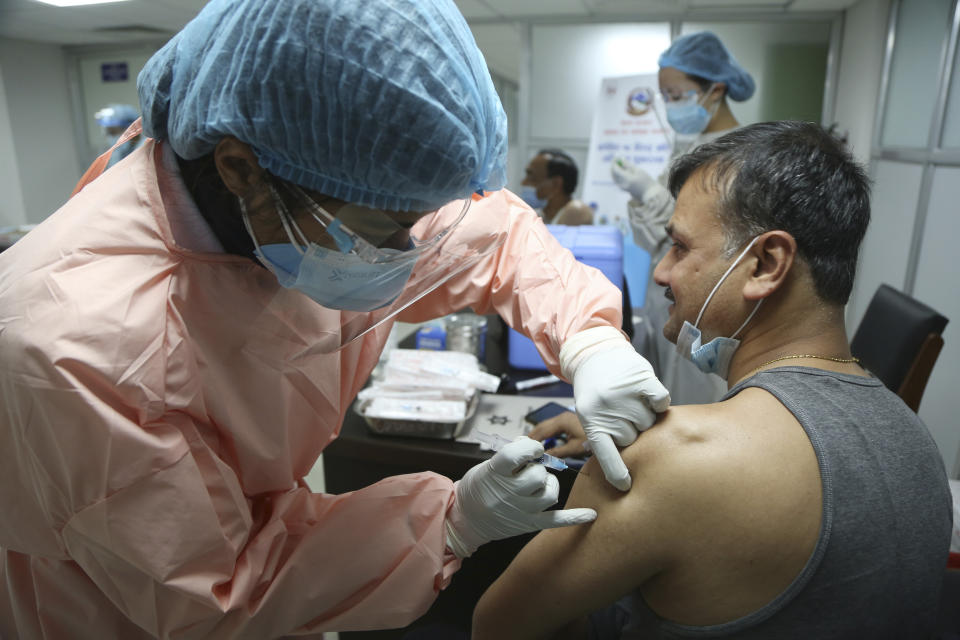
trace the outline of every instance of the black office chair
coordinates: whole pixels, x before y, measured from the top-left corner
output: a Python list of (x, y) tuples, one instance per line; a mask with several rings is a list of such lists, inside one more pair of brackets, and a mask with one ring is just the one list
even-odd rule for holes
[(883, 283), (873, 297), (858, 327), (851, 343), (851, 353), (860, 360), (861, 364), (904, 400), (911, 409), (917, 411), (927, 382), (943, 344), (942, 333), (949, 320), (928, 306)]

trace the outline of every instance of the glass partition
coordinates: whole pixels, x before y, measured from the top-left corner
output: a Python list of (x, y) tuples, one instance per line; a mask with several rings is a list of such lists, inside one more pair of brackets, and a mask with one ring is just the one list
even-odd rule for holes
[(889, 80), (881, 140), (882, 146), (927, 148), (939, 82), (942, 49), (949, 32), (952, 0), (924, 0), (901, 3), (896, 19), (896, 33), (889, 74)]

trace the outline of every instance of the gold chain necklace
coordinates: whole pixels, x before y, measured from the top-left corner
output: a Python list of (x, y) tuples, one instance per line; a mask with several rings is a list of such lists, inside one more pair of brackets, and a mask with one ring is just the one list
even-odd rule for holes
[(860, 362), (859, 358), (854, 357), (848, 358), (839, 358), (807, 354), (795, 354), (793, 355), (782, 356), (768, 361), (755, 368), (745, 377), (749, 377), (763, 368), (771, 364), (781, 361), (791, 359), (799, 359), (804, 358), (825, 360), (840, 363), (858, 363)]

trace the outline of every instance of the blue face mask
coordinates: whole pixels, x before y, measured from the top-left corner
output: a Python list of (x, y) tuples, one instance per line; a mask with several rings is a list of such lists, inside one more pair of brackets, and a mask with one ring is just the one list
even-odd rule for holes
[[(667, 120), (676, 133), (683, 135), (696, 135), (701, 133), (705, 130), (713, 116), (713, 113), (700, 104), (700, 100), (706, 97), (712, 89), (713, 85), (708, 89), (700, 99), (696, 99), (695, 94), (685, 99), (668, 102), (666, 104)], [(716, 111), (716, 104), (712, 111)]]
[[(410, 239), (407, 252), (389, 248), (377, 248), (353, 232), (314, 203), (315, 208), (326, 218), (314, 214), (316, 220), (324, 225), (327, 236), (336, 244), (336, 248), (326, 248), (308, 240), (289, 212), (276, 191), (270, 187), (279, 215), (290, 242), (260, 245), (251, 226), (243, 200), (239, 199), (243, 220), (255, 247), (254, 252), (263, 265), (271, 271), (283, 287), (298, 290), (326, 308), (362, 312), (369, 312), (389, 305), (402, 293), (421, 254)], [(306, 202), (309, 198), (295, 187), (291, 189)], [(299, 237), (300, 243), (294, 244), (295, 236)]]
[[(388, 305), (400, 295), (410, 276), (416, 259), (370, 263), (353, 254), (347, 254), (313, 244), (303, 253), (291, 243), (262, 245), (256, 253), (277, 277), (282, 286), (298, 290), (326, 308), (355, 311), (371, 311)], [(380, 249), (386, 258), (404, 253), (394, 249)]]
[(538, 198), (536, 194), (536, 188), (531, 186), (522, 186), (520, 196), (529, 206), (535, 210), (542, 209), (546, 206), (548, 200), (544, 199)]
[(701, 344), (702, 334), (697, 327), (709, 302), (720, 286), (746, 254), (756, 241), (759, 236), (754, 238), (722, 276), (708, 296), (703, 305), (694, 325), (685, 320), (677, 339), (676, 349), (684, 357), (692, 362), (704, 373), (714, 373), (725, 379), (727, 378), (731, 361), (734, 354), (739, 346), (740, 341), (734, 337), (739, 334), (754, 316), (763, 300), (759, 300), (750, 314), (744, 322), (731, 337), (717, 337), (705, 344)]

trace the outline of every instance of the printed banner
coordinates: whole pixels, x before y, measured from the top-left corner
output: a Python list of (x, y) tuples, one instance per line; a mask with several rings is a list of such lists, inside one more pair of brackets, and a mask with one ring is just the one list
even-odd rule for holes
[(612, 181), (611, 164), (616, 157), (623, 157), (656, 177), (666, 169), (670, 154), (669, 132), (661, 102), (657, 97), (657, 74), (647, 74), (606, 78), (602, 80), (600, 93), (595, 111), (583, 184), (582, 199), (595, 208), (595, 224), (618, 226), (627, 237), (631, 236), (626, 206), (631, 196)]

